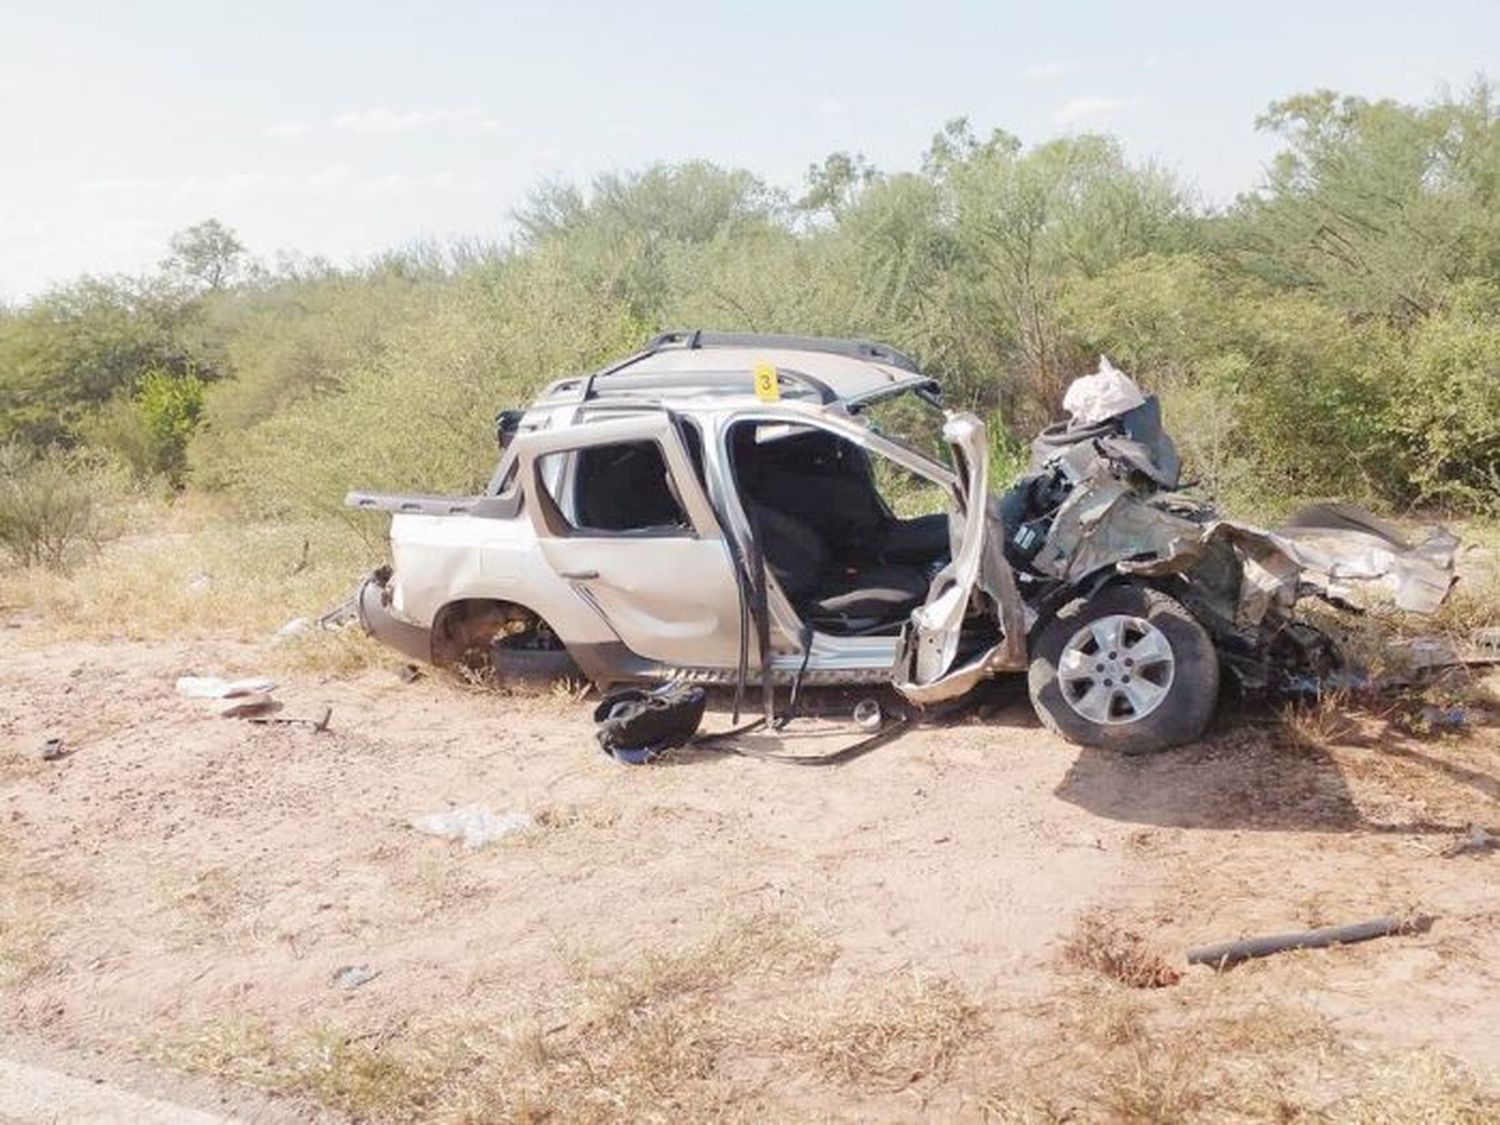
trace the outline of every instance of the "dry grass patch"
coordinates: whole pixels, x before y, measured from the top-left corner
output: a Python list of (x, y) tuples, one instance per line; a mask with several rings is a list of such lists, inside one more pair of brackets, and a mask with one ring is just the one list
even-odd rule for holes
[(756, 1117), (757, 1092), (730, 1065), (763, 1042), (756, 1021), (736, 1018), (738, 991), (776, 986), (825, 966), (834, 950), (795, 921), (779, 915), (757, 915), (731, 921), (707, 939), (676, 950), (646, 949), (611, 968), (575, 955), (572, 982), (563, 991), (493, 1021), (390, 1026), (372, 1031), (319, 1027), (295, 1033), (276, 1033), (264, 1023), (235, 1019), (161, 1041), (153, 1047), (155, 1058), (175, 1068), (288, 1095), (307, 1097), (361, 1120), (471, 1122), (727, 1120)]
[(1091, 910), (1082, 914), (1063, 948), (1064, 962), (1096, 973), (1133, 988), (1157, 988), (1175, 985), (1181, 978), (1181, 972), (1136, 932), (1125, 928), (1101, 910)]
[(384, 1035), (350, 1035), (322, 1027), (282, 1036), (262, 1022), (239, 1018), (201, 1027), (188, 1034), (157, 1044), (151, 1053), (156, 1060), (175, 1069), (288, 1096), (301, 1096), (365, 1121), (411, 1121), (425, 1118), (433, 1109), (441, 1089), (460, 1064), (447, 1037), (426, 1039), (392, 1048)]
[(1335, 1125), (1491, 1125), (1500, 1119), (1500, 1102), (1483, 1094), (1472, 1079), (1449, 1060), (1431, 1051), (1418, 1051), (1392, 1060), (1374, 1069), (1361, 1093), (1327, 1108), (1326, 1119)]
[(797, 921), (784, 914), (758, 914), (730, 922), (703, 941), (675, 951), (646, 948), (631, 956), (624, 969), (598, 968), (575, 953), (571, 958), (573, 974), (582, 987), (591, 1022), (616, 1026), (634, 1016), (675, 1001), (718, 994), (739, 978), (752, 977), (762, 980), (810, 972), (826, 965), (836, 951), (830, 944)]
[(63, 929), (66, 909), (84, 895), (85, 888), (78, 883), (56, 877), (43, 861), (26, 860), (11, 838), (0, 834), (0, 987), (20, 987), (51, 971), (55, 967), (54, 942)]
[(229, 630), (247, 637), (264, 637), (293, 616), (317, 616), (348, 595), (356, 579), (380, 559), (349, 528), (337, 523), (259, 525), (192, 509), (179, 511), (161, 504), (137, 517), (134, 532), (104, 547), (94, 559), (66, 575), (35, 566), (0, 574), (0, 604), (40, 611), (49, 634), (66, 637), (123, 637), (139, 639), (220, 635)]
[(386, 667), (396, 668), (403, 661), (400, 656), (368, 635), (357, 624), (333, 629), (310, 628), (307, 632), (281, 642), (273, 649), (269, 664), (274, 671), (293, 673), (311, 673), (334, 678), (351, 677), (373, 668)]
[(243, 913), (246, 896), (230, 871), (223, 867), (210, 867), (198, 871), (170, 870), (159, 873), (154, 887), (161, 907), (170, 917), (177, 940), (186, 945), (221, 942), (226, 939), (232, 922)]
[[(219, 1023), (159, 1043), (155, 1055), (174, 1067), (308, 1100), (361, 1120), (459, 1122), (757, 1121), (784, 1118), (791, 1106), (867, 1104), (880, 1114), (917, 1092), (923, 1105), (973, 1106), (990, 1119), (1017, 1122), (1183, 1122), (1209, 1120), (1394, 1125), (1398, 1122), (1468, 1123), (1495, 1120), (1495, 1108), (1456, 1067), (1434, 1056), (1387, 1057), (1341, 1040), (1326, 1020), (1309, 1010), (1260, 998), (1251, 978), (1192, 977), (1171, 991), (1141, 992), (1100, 981), (1069, 985), (1058, 995), (1013, 1014), (1011, 1027), (995, 1030), (983, 1008), (948, 978), (904, 972), (857, 981), (836, 991), (813, 984), (834, 951), (784, 915), (758, 915), (731, 922), (702, 940), (674, 949), (650, 948), (601, 961), (575, 957), (570, 981), (552, 989), (506, 979), (476, 990), (461, 1022), (394, 1017), (373, 1026), (320, 1026), (293, 1031), (241, 1019)], [(964, 1092), (977, 1077), (995, 1092), (987, 1097)], [(481, 1017), (488, 994), (508, 1005)]]
[(1039, 1007), (1026, 1026), (1043, 1028), (1018, 1055), (1012, 1051), (1001, 1068), (1013, 1074), (1012, 1084), (980, 1102), (989, 1119), (1008, 1122), (1102, 1122), (1136, 1125), (1196, 1121), (1303, 1122), (1331, 1125), (1446, 1125), (1496, 1121), (1498, 1107), (1452, 1062), (1429, 1053), (1394, 1056), (1375, 1052), (1339, 1036), (1326, 1018), (1308, 1008), (1260, 999), (1241, 981), (1199, 977), (1170, 992), (1142, 993), (1096, 983), (1072, 988), (1059, 999)]
[(56, 915), (39, 904), (18, 902), (11, 894), (0, 895), (0, 987), (14, 987), (23, 985), (48, 971), (52, 964), (51, 945), (58, 923)]
[(1317, 1084), (1329, 1078), (1321, 1063), (1336, 1041), (1326, 1022), (1308, 1012), (1288, 1006), (1235, 1003), (1215, 981), (1190, 997), (1179, 991), (1155, 996), (1094, 985), (1073, 992), (1054, 1035), (1069, 1045), (1065, 1057), (1041, 1064), (1030, 1080), (1039, 1087), (1050, 1078), (1055, 1092), (1044, 1104), (1060, 1119), (1138, 1123), (1183, 1122), (1202, 1120), (1285, 1121), (1307, 1119), (1308, 1109), (1300, 1083), (1317, 1094)]
[(819, 1074), (841, 1084), (861, 1088), (902, 1089), (920, 1081), (946, 1076), (960, 1052), (987, 1028), (980, 1007), (950, 978), (906, 972), (863, 983), (813, 1010), (784, 1017), (778, 1046), (810, 1060)]
[(1478, 628), (1500, 625), (1500, 523), (1472, 524), (1460, 530), (1467, 551), (1459, 559), (1460, 580), (1432, 622), (1440, 634), (1456, 639), (1468, 638)]
[(540, 808), (535, 814), (535, 822), (541, 832), (533, 834), (531, 839), (538, 839), (545, 833), (556, 833), (595, 830), (613, 830), (620, 824), (621, 812), (618, 808), (602, 807), (595, 805), (564, 804)]
[(1356, 742), (1361, 736), (1361, 724), (1353, 711), (1352, 700), (1348, 692), (1341, 690), (1332, 690), (1324, 693), (1311, 702), (1286, 704), (1280, 711), (1280, 729), (1287, 742), (1294, 748), (1305, 751), (1322, 752), (1334, 746)]

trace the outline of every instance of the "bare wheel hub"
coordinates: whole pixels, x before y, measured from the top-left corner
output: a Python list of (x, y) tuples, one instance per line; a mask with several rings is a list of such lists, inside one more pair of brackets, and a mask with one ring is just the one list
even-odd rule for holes
[(1141, 720), (1157, 709), (1168, 695), (1175, 675), (1175, 660), (1170, 642), (1162, 631), (1145, 618), (1118, 614), (1103, 617), (1077, 629), (1062, 651), (1057, 674), (1063, 698), (1076, 713), (1092, 723), (1116, 726)]

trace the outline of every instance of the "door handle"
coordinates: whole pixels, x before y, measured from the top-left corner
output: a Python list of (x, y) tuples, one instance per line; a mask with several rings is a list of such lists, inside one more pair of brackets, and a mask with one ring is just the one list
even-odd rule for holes
[(576, 571), (565, 571), (559, 572), (559, 576), (567, 580), (580, 581), (592, 580), (596, 579), (600, 576), (596, 570), (580, 570)]

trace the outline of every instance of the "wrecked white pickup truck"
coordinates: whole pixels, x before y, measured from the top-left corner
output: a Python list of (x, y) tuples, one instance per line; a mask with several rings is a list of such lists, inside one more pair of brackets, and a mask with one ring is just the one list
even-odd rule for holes
[[(943, 411), (938, 384), (895, 349), (858, 341), (695, 332), (663, 334), (639, 353), (592, 374), (553, 382), (528, 409), (500, 415), (501, 462), (483, 494), (461, 498), (350, 493), (350, 507), (391, 511), (392, 566), (372, 574), (359, 593), (360, 619), (372, 634), (415, 658), (436, 662), (484, 660), (500, 677), (581, 673), (599, 684), (675, 679), (725, 683), (890, 684), (919, 706), (956, 697), (997, 673), (1028, 672), (1031, 697), (1046, 725), (1077, 742), (1139, 753), (1197, 738), (1214, 713), (1223, 672), (1253, 690), (1331, 671), (1340, 659), (1330, 639), (1295, 616), (1298, 599), (1311, 595), (1345, 606), (1381, 595), (1414, 612), (1434, 611), (1452, 584), (1454, 537), (1437, 530), (1415, 545), (1372, 516), (1338, 504), (1308, 509), (1274, 532), (1226, 520), (1178, 492), (1179, 463), (1154, 401), (1106, 364), (1069, 390), (1070, 419), (1038, 438), (1030, 471), (996, 501), (989, 496), (987, 433), (975, 415)], [(937, 414), (945, 450), (921, 451), (872, 422), (878, 406), (908, 399)], [(914, 489), (937, 496), (935, 510), (906, 516)]]

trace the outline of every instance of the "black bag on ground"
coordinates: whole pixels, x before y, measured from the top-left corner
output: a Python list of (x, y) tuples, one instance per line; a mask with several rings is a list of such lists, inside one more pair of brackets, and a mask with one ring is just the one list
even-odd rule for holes
[(705, 710), (707, 694), (704, 688), (689, 683), (672, 682), (653, 689), (630, 688), (608, 693), (595, 709), (596, 736), (603, 750), (618, 761), (630, 764), (641, 764), (652, 761), (665, 750), (684, 745), (696, 734)]

